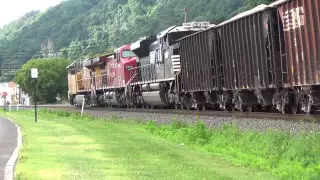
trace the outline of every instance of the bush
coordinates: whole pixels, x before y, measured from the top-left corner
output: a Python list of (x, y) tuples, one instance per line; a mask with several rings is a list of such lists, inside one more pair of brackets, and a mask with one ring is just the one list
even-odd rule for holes
[[(67, 80), (67, 72), (66, 68), (69, 63), (72, 63), (68, 60), (64, 59), (53, 58), (55, 59), (34, 59), (29, 61), (25, 64), (23, 66), (17, 73), (15, 80), (16, 83), (19, 84), (22, 90), (33, 97), (35, 86), (37, 89), (37, 101), (41, 101), (45, 103), (51, 103), (56, 102), (56, 97), (58, 92), (62, 99), (66, 99), (68, 89)], [(36, 83), (35, 79), (31, 79), (31, 68), (38, 68), (39, 76)]]

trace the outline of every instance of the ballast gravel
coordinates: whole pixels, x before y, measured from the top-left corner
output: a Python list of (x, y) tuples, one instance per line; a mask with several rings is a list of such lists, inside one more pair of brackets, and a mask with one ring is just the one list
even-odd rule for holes
[(241, 118), (229, 117), (207, 116), (197, 116), (188, 114), (184, 115), (171, 114), (159, 113), (134, 112), (116, 111), (103, 111), (87, 110), (86, 113), (92, 115), (96, 117), (104, 118), (108, 118), (112, 117), (125, 120), (128, 119), (147, 121), (153, 120), (160, 124), (168, 124), (174, 120), (178, 120), (183, 121), (189, 123), (194, 123), (198, 120), (202, 121), (210, 127), (220, 127), (229, 124), (233, 124), (238, 125), (239, 128), (243, 130), (257, 131), (261, 131), (274, 130), (283, 131), (292, 133), (303, 132), (307, 133), (316, 132), (320, 132), (320, 123), (304, 122), (293, 121), (280, 119), (252, 118)]

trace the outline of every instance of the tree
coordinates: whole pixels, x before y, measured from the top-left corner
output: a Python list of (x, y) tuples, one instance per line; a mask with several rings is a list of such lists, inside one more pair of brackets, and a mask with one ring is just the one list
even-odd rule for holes
[[(22, 68), (18, 71), (15, 80), (15, 82), (20, 85), (21, 89), (29, 95), (33, 97), (34, 90), (37, 88), (37, 98), (36, 96), (37, 101), (42, 101), (48, 103), (56, 102), (54, 101), (58, 93), (60, 94), (60, 97), (66, 97), (68, 89), (67, 84), (67, 72), (66, 67), (71, 63), (69, 60), (63, 59), (54, 58), (52, 59), (33, 59), (24, 64)], [(38, 68), (39, 76), (37, 80), (37, 85), (35, 80), (31, 78), (31, 68)]]

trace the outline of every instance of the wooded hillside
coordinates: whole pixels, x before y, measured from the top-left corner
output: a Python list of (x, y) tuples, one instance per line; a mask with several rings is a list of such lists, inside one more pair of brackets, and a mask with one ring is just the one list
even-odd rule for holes
[(140, 37), (155, 34), (170, 26), (183, 23), (184, 19), (183, 7), (192, 9), (188, 13), (188, 21), (210, 21), (213, 23), (219, 23), (227, 19), (240, 12), (253, 7), (261, 3), (270, 3), (272, 0), (164, 0), (65, 0), (60, 5), (51, 8), (44, 12), (33, 11), (0, 29), (0, 54), (5, 62), (17, 63), (19, 62), (24, 63), (32, 58), (61, 56), (74, 59), (88, 55), (104, 52), (109, 48), (118, 46), (135, 41)]

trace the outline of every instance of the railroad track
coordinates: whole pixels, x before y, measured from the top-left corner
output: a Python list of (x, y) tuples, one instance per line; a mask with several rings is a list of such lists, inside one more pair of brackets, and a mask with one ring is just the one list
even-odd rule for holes
[[(114, 111), (119, 112), (151, 113), (166, 114), (187, 115), (204, 116), (228, 117), (239, 118), (245, 118), (268, 119), (272, 119), (276, 120), (278, 119), (292, 121), (298, 121), (320, 123), (320, 113), (313, 114), (309, 115), (303, 114), (285, 114), (273, 112), (236, 112), (238, 111), (232, 112), (226, 111), (208, 110), (204, 111), (192, 110), (187, 110), (165, 109), (154, 109), (132, 108), (116, 108), (94, 107), (86, 107), (84, 110), (85, 112), (89, 110), (92, 111), (96, 111), (101, 112), (106, 111), (110, 112)], [(68, 105), (39, 105), (38, 108), (45, 109), (50, 109), (71, 110), (77, 112), (81, 112), (81, 108)], [(26, 109), (31, 109), (35, 106), (19, 106), (19, 108)], [(12, 106), (13, 111), (17, 106)]]
[[(222, 127), (229, 124), (235, 125), (243, 130), (258, 131), (264, 132), (270, 130), (282, 131), (292, 133), (301, 133), (320, 132), (320, 115), (316, 114), (308, 115), (301, 115), (303, 114), (295, 115), (278, 113), (248, 112), (236, 112), (214, 111), (209, 110), (205, 111), (193, 111), (169, 109), (143, 109), (139, 108), (135, 109), (125, 108), (108, 108), (86, 107), (83, 113), (99, 118), (112, 118), (127, 120), (137, 120), (148, 121), (153, 120), (160, 124), (170, 124), (174, 119), (186, 122), (186, 123), (191, 124), (199, 120), (203, 121), (208, 127)], [(82, 109), (68, 105), (40, 105), (39, 109), (59, 110), (63, 110), (80, 113)], [(33, 109), (33, 106), (20, 106), (19, 109)], [(12, 110), (13, 112), (17, 106), (12, 106)]]

